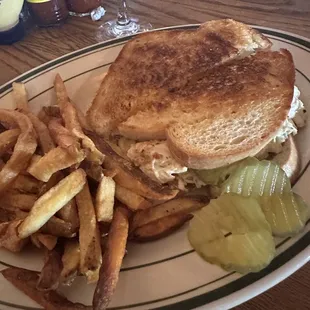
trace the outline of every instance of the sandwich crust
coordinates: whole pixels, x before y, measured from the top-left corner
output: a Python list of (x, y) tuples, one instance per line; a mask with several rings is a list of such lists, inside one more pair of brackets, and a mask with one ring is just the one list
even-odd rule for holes
[(88, 114), (88, 119), (92, 127), (98, 134), (106, 136), (114, 132), (119, 124), (138, 112), (154, 107), (160, 109), (162, 105), (166, 103), (164, 99), (170, 93), (182, 88), (192, 80), (193, 76), (198, 77), (208, 68), (215, 67), (232, 59), (242, 57), (246, 54), (252, 53), (257, 49), (263, 49), (271, 47), (271, 42), (257, 31), (242, 23), (228, 19), (207, 22), (203, 24), (196, 30), (175, 30), (145, 33), (138, 36), (126, 44), (115, 61), (110, 67), (107, 75), (103, 81)]

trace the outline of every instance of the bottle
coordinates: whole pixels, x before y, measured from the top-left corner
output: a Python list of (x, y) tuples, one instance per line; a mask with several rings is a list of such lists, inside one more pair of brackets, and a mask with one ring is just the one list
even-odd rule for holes
[(40, 27), (57, 26), (63, 24), (67, 18), (69, 14), (66, 4), (65, 0), (26, 0), (28, 4), (29, 10), (33, 18), (35, 23)]
[(0, 44), (11, 44), (16, 42), (20, 40), (24, 37), (25, 33), (24, 27), (22, 21), (19, 17), (21, 11), (23, 6), (23, 0), (0, 0)]
[(102, 0), (65, 0), (67, 1), (67, 5), (70, 12), (70, 15), (77, 16), (81, 17), (90, 15), (93, 10), (96, 9), (102, 5)]

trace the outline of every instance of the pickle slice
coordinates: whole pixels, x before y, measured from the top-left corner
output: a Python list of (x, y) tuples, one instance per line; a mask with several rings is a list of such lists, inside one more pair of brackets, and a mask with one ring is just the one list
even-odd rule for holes
[(257, 159), (249, 157), (241, 161), (222, 167), (213, 169), (205, 170), (195, 170), (195, 172), (198, 176), (205, 184), (210, 185), (220, 185), (235, 171), (239, 168), (247, 165), (254, 164), (258, 161)]
[(291, 193), (291, 185), (289, 179), (285, 173), (280, 167), (280, 166), (273, 162), (264, 160), (260, 161), (256, 160), (256, 163), (253, 162), (249, 165), (241, 166), (226, 180), (222, 186), (222, 193), (224, 192), (228, 193), (230, 192), (239, 194), (245, 196), (259, 197), (262, 196), (270, 196), (274, 194)]
[(302, 230), (310, 217), (310, 209), (300, 196), (296, 194), (291, 192), (283, 195), (275, 194), (269, 197), (262, 197), (259, 199), (262, 210), (264, 213), (267, 220), (271, 227), (272, 232), (275, 236), (284, 237), (292, 236), (296, 234)]
[(217, 199), (211, 200), (210, 204), (200, 210), (194, 214), (194, 218), (190, 221), (190, 225), (188, 233), (189, 240), (194, 249), (206, 260), (211, 263), (219, 265), (227, 270), (234, 270), (241, 273), (255, 272), (259, 271), (268, 265), (275, 255), (275, 245), (271, 233), (270, 225), (268, 224), (257, 200), (251, 197), (245, 197), (234, 194), (224, 194)]

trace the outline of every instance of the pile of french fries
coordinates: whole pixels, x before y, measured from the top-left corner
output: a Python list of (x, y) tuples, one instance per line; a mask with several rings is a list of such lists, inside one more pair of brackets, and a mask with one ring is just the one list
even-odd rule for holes
[[(177, 190), (155, 184), (128, 160), (116, 152), (111, 143), (93, 133), (85, 117), (70, 100), (61, 77), (57, 75), (54, 82), (57, 104), (43, 108), (37, 116), (30, 111), (25, 85), (17, 83), (13, 83), (13, 93), (16, 104), (16, 111), (0, 109), (0, 247), (13, 252), (20, 252), (26, 247), (36, 247), (44, 250), (44, 265), (39, 275), (33, 271), (17, 268), (9, 268), (2, 271), (2, 275), (15, 286), (46, 309), (106, 309), (111, 299), (117, 283), (128, 240), (143, 242), (155, 240), (171, 233), (191, 218), (191, 213), (205, 205), (206, 201), (196, 197), (180, 197)], [(70, 284), (79, 275), (86, 276), (88, 283), (98, 282), (93, 299), (93, 307), (71, 302), (57, 293), (57, 289), (63, 284)]]

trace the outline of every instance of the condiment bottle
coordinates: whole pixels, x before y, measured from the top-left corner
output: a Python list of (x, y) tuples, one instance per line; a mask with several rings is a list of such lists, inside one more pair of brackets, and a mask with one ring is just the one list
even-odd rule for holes
[(83, 17), (83, 16), (87, 16), (91, 14), (92, 11), (102, 5), (102, 0), (65, 0), (67, 1), (67, 5), (71, 15)]
[(61, 25), (65, 21), (69, 14), (66, 4), (65, 0), (26, 0), (28, 4), (29, 10), (36, 24), (41, 27), (45, 27)]

